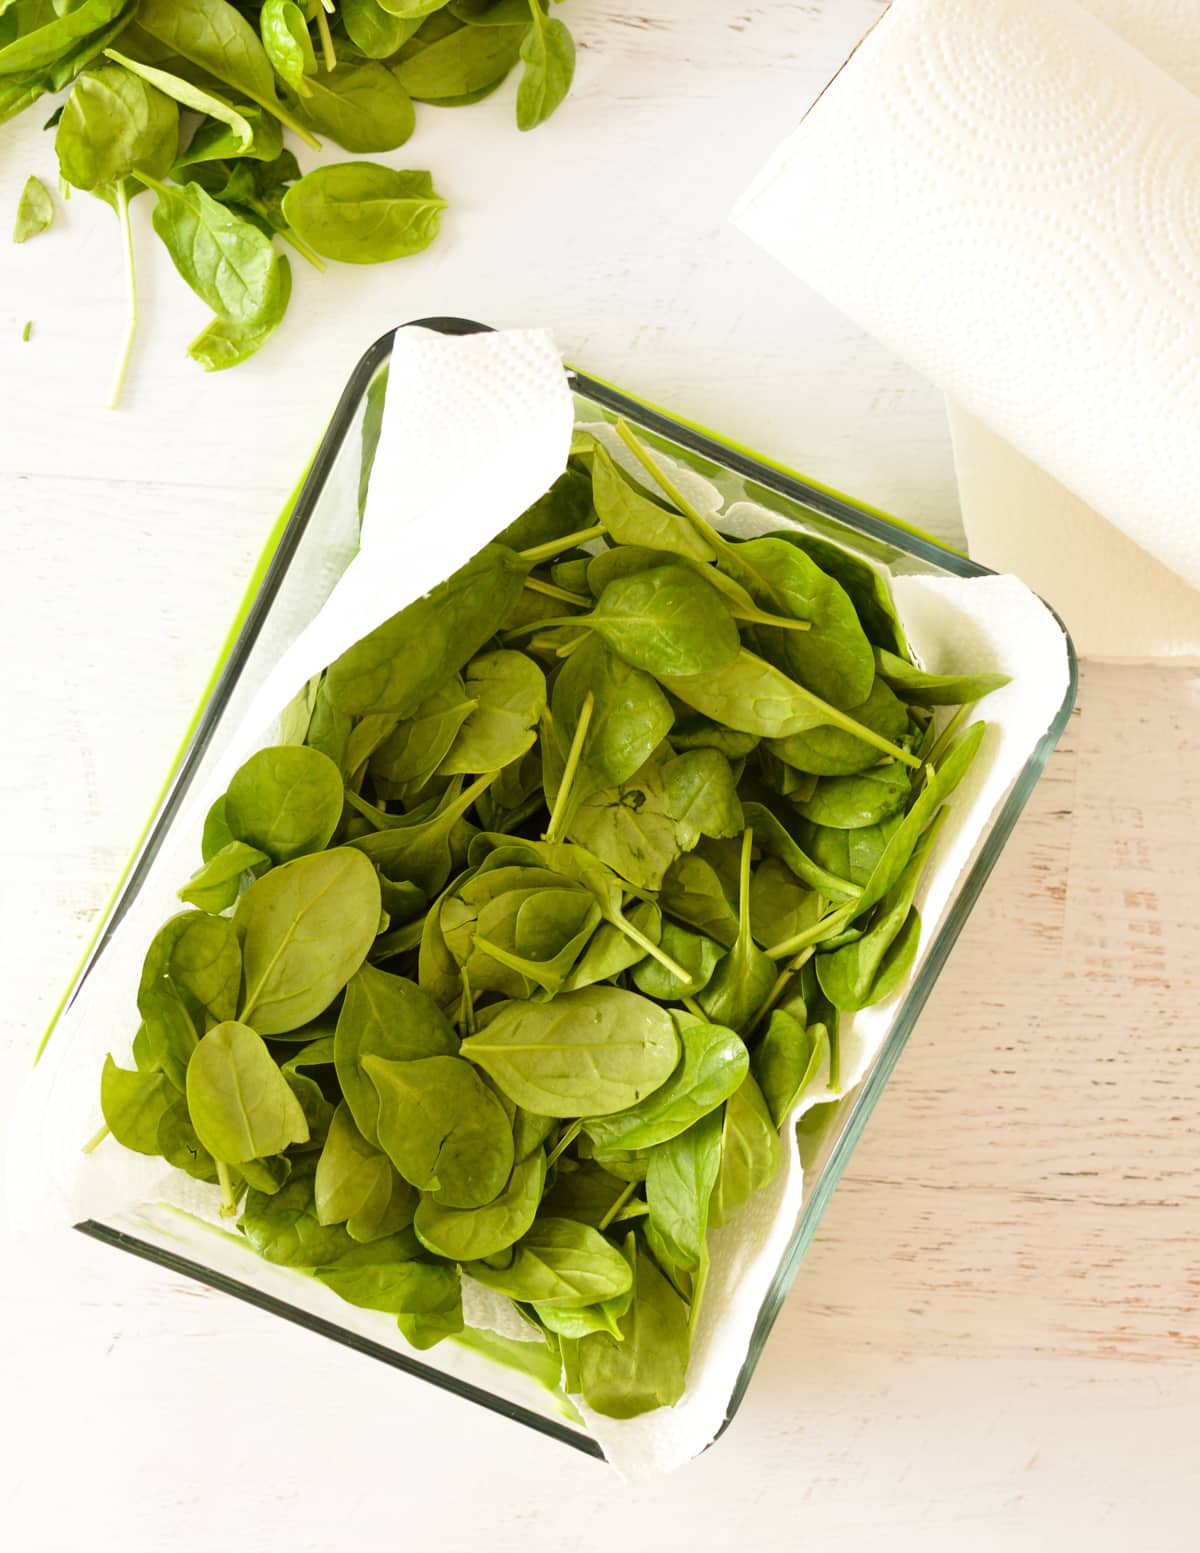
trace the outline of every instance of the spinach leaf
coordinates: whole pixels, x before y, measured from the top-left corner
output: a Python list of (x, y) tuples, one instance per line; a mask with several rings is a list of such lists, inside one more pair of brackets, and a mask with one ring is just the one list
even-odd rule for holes
[(244, 990), (240, 1017), (266, 1036), (297, 1029), (328, 1007), (365, 959), (380, 921), (380, 888), (374, 869), (362, 854), (348, 848), (337, 848), (282, 864), (251, 885), (239, 900), (234, 919), (243, 942)]
[(333, 1263), (356, 1248), (343, 1225), (321, 1225), (315, 1211), (314, 1191), (315, 1155), (302, 1156), (296, 1158), (290, 1178), (276, 1193), (271, 1194), (252, 1189), (248, 1192), (238, 1227), (255, 1251), (266, 1260), (277, 1265), (312, 1268)]
[(478, 1282), (519, 1301), (537, 1306), (545, 1304), (564, 1309), (578, 1309), (624, 1294), (633, 1283), (631, 1270), (621, 1253), (596, 1230), (580, 1222), (566, 1219), (543, 1218), (518, 1242), (506, 1267), (495, 1267), (483, 1261), (473, 1261), (463, 1269)]
[(220, 371), (239, 364), (258, 351), (281, 322), (290, 299), (292, 279), (290, 265), (285, 256), (279, 256), (266, 304), (253, 323), (241, 323), (216, 315), (188, 346), (188, 355), (207, 371)]
[(106, 1057), (102, 1072), (100, 1096), (102, 1113), (108, 1129), (120, 1144), (136, 1152), (149, 1155), (159, 1155), (159, 1128), (161, 1120), (175, 1099), (175, 1092), (163, 1073), (130, 1071), (118, 1067), (110, 1055)]
[(710, 1222), (715, 1228), (729, 1223), (751, 1197), (772, 1180), (783, 1162), (783, 1146), (754, 1075), (749, 1074), (726, 1103), (721, 1146), (721, 1165), (710, 1206)]
[(293, 1143), (307, 1141), (309, 1134), (303, 1111), (258, 1033), (245, 1025), (232, 1020), (215, 1026), (198, 1044), (187, 1069), (187, 1100), (190, 1119), (199, 1139), (216, 1161), (235, 1165), (279, 1153)]
[(546, 15), (538, 0), (528, 0), (533, 23), (526, 33), (520, 47), (520, 58), (524, 65), (517, 96), (517, 123), (520, 130), (527, 131), (544, 122), (562, 102), (570, 89), (575, 67), (575, 46), (568, 28), (560, 21)]
[(325, 754), (302, 745), (269, 747), (250, 757), (233, 776), (226, 794), (225, 821), (235, 838), (266, 854), (278, 864), (327, 847), (341, 818), (344, 788), (338, 768)]
[(455, 672), (412, 712), (375, 751), (370, 760), (370, 770), (376, 781), (383, 780), (395, 788), (418, 792), (437, 769), (449, 751), (458, 732), (476, 704), (468, 695), (462, 678)]
[(471, 99), (500, 83), (517, 62), (526, 30), (524, 26), (462, 27), (424, 46), (420, 46), (421, 33), (401, 51), (399, 62), (393, 68), (397, 79), (411, 97), (419, 101), (449, 103), (462, 99)]
[(720, 1169), (724, 1114), (714, 1109), (682, 1132), (652, 1150), (646, 1176), (646, 1198), (649, 1209), (649, 1224), (673, 1264), (693, 1273), (699, 1270), (707, 1257), (706, 1236), (710, 1203)]
[(637, 1249), (634, 1279), (634, 1297), (619, 1324), (620, 1339), (601, 1331), (581, 1339), (578, 1350), (579, 1386), (586, 1403), (598, 1413), (617, 1418), (630, 1418), (663, 1406), (671, 1406), (683, 1395), (690, 1348), (688, 1316), (685, 1305), (645, 1252)]
[(26, 181), (17, 208), (13, 237), (14, 243), (22, 243), (45, 230), (52, 224), (54, 212), (52, 201), (44, 185), (36, 176), (31, 175)]
[(415, 1191), (399, 1176), (387, 1155), (369, 1143), (357, 1129), (345, 1100), (335, 1109), (316, 1169), (313, 1191), (317, 1216), (322, 1225), (345, 1222), (349, 1233), (355, 1241), (370, 1241), (396, 1233), (411, 1224), (417, 1200)]
[[(306, 90), (305, 77), (316, 73), (317, 65), (305, 14), (295, 0), (264, 0), (259, 17), (260, 35), (264, 50), (274, 71), (287, 86), (303, 94)], [(342, 11), (347, 11), (346, 0), (343, 0)]]
[(888, 763), (858, 775), (830, 776), (819, 780), (811, 797), (795, 802), (796, 809), (805, 818), (818, 825), (840, 829), (858, 829), (875, 825), (906, 808), (911, 794), (911, 773), (898, 763)]
[(814, 926), (824, 914), (826, 899), (817, 891), (799, 882), (788, 867), (778, 857), (768, 856), (755, 869), (751, 880), (750, 901), (751, 931), (756, 942), (767, 947)]
[(328, 670), (326, 683), (333, 706), (352, 715), (388, 710), (410, 717), (439, 686), (469, 660), (496, 631), (523, 588), (525, 568), (514, 553), (499, 545), (488, 545), (456, 573), (344, 652)]
[[(783, 761), (797, 770), (822, 775), (850, 775), (866, 770), (879, 763), (880, 751), (844, 729), (828, 725), (820, 725), (771, 742), (767, 747)], [(908, 710), (881, 677), (877, 677), (866, 700), (847, 711), (850, 718), (893, 743), (899, 743), (904, 737), (908, 724)]]
[(908, 702), (922, 706), (964, 705), (973, 703), (1010, 682), (1010, 677), (1002, 674), (986, 673), (971, 675), (943, 675), (929, 674), (887, 650), (876, 649), (876, 660), (881, 678)]
[(459, 1045), (454, 1030), (435, 1001), (416, 983), (365, 964), (349, 981), (336, 1029), (334, 1052), (338, 1080), (357, 1127), (369, 1142), (377, 1141), (378, 1099), (375, 1086), (362, 1065), (369, 1056), (405, 1062), (427, 1057), (456, 1054)]
[[(693, 854), (680, 857), (667, 872), (660, 897), (661, 908), (669, 916), (697, 930), (727, 948), (732, 946), (738, 934), (738, 916), (731, 906), (720, 879), (712, 865), (702, 857)], [(752, 823), (756, 823), (748, 813), (746, 818)]]
[(679, 1056), (679, 1043), (670, 1016), (654, 1003), (619, 988), (598, 986), (561, 994), (549, 1003), (513, 1002), (503, 1005), (484, 1031), (463, 1041), (461, 1055), (480, 1065), (515, 1103), (539, 1114), (560, 1117), (598, 1116), (625, 1109), (660, 1087), (669, 1078)]
[(749, 1054), (734, 1030), (679, 1014), (675, 1015), (684, 1053), (676, 1070), (662, 1086), (641, 1102), (614, 1115), (585, 1120), (584, 1127), (598, 1149), (652, 1149), (690, 1128), (699, 1119), (717, 1108), (738, 1088), (749, 1069)]
[(738, 933), (732, 946), (717, 964), (707, 985), (697, 998), (707, 1017), (718, 1025), (726, 1025), (735, 1030), (749, 1031), (757, 1013), (770, 993), (776, 978), (774, 963), (754, 942), (750, 916), (750, 874), (753, 833), (749, 828), (743, 836), (740, 867)]
[(378, 0), (340, 0), (339, 14), (349, 36), (357, 49), (368, 58), (386, 60), (398, 52), (419, 28), (423, 19), (423, 14), (407, 14), (410, 7), (404, 6), (395, 13)]
[(829, 1061), (830, 1041), (828, 1030), (820, 1022), (807, 1027), (794, 1014), (783, 1008), (776, 1008), (772, 1013), (766, 1033), (755, 1049), (752, 1060), (752, 1070), (775, 1126), (781, 1128), (787, 1116), (801, 1096), (816, 1080)]
[(210, 913), (221, 913), (236, 901), (245, 875), (272, 861), (267, 854), (241, 841), (234, 840), (226, 844), (196, 871), (178, 893), (180, 899)]
[(379, 1093), (378, 1140), (402, 1176), (421, 1191), (438, 1193), (439, 1201), (451, 1208), (476, 1208), (492, 1201), (503, 1190), (514, 1164), (513, 1133), (503, 1107), (471, 1066), (459, 1057), (437, 1056), (399, 1062), (368, 1054), (361, 1065)]
[(664, 1001), (678, 1000), (684, 996), (694, 996), (706, 986), (722, 956), (722, 947), (712, 940), (667, 921), (663, 923), (660, 941), (661, 947), (682, 967), (689, 973), (687, 981), (682, 981), (657, 961), (648, 957), (635, 966), (632, 973), (633, 984), (645, 995)]
[(343, 1299), (359, 1307), (382, 1311), (399, 1316), (417, 1317), (442, 1314), (447, 1304), (458, 1308), (459, 1278), (457, 1268), (416, 1259), (420, 1246), (407, 1236), (398, 1236), (345, 1252), (335, 1263), (317, 1269), (315, 1276)]
[(537, 724), (546, 707), (546, 680), (540, 668), (525, 654), (498, 649), (476, 657), (467, 666), (464, 677), (466, 698), (475, 703), (439, 768), (442, 773), (481, 773), (495, 771), (519, 759), (535, 742)]
[(331, 164), (312, 171), (290, 187), (284, 196), (281, 210), (288, 224), (309, 246), (325, 257), (350, 263), (377, 263), (410, 255), (427, 248), (436, 236), (445, 202), (435, 193), (429, 172), (397, 171), (362, 161)]
[(704, 563), (713, 561), (716, 552), (705, 537), (697, 533), (687, 518), (660, 505), (621, 473), (603, 445), (589, 440), (586, 450), (591, 459), (594, 507), (599, 520), (618, 545), (642, 547), (649, 550), (667, 552)]
[(436, 1194), (422, 1194), (416, 1210), (414, 1229), (422, 1244), (431, 1252), (457, 1262), (468, 1262), (492, 1256), (513, 1245), (527, 1233), (533, 1224), (542, 1196), (546, 1174), (546, 1155), (540, 1149), (514, 1165), (508, 1183), (500, 1194), (488, 1204), (472, 1209), (457, 1209), (441, 1205)]

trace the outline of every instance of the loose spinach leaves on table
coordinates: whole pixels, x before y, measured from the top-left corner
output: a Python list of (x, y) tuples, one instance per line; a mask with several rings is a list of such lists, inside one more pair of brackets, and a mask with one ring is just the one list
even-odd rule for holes
[[(308, 685), (283, 719), (289, 741), (250, 756), (204, 819), (200, 867), (179, 891), (186, 905), (151, 940), (138, 982), (131, 1065), (106, 1059), (99, 1086), (105, 1127), (119, 1143), (213, 1185), (246, 1241), (266, 1259), (311, 1274), (341, 1299), (387, 1316), (416, 1348), (463, 1335), (489, 1353), (503, 1341), (464, 1329), (463, 1280), (508, 1298), (542, 1343), (519, 1344), (593, 1409), (623, 1419), (679, 1400), (710, 1266), (709, 1229), (728, 1225), (781, 1168), (799, 1109), (844, 1092), (839, 1021), (895, 992), (911, 972), (921, 933), (917, 891), (952, 797), (978, 750), (986, 725), (933, 711), (955, 693), (974, 699), (1003, 682), (998, 675), (935, 676), (898, 655), (904, 641), (883, 582), (858, 558), (782, 536), (738, 543), (690, 508), (644, 446), (630, 448), (663, 496), (633, 480), (594, 436), (579, 437), (566, 473), (532, 509), (452, 576), (353, 645)], [(442, 44), (474, 31), (519, 30), (517, 0), (455, 0), (436, 37), (414, 15), (408, 60), (450, 71)], [(395, 11), (353, 9), (352, 35), (381, 48), (405, 30)], [(272, 57), (285, 55), (297, 18), (282, 4), (262, 18)], [(166, 195), (199, 216), (210, 195), (191, 183)], [(125, 158), (79, 176), (139, 180)], [(300, 103), (315, 74), (302, 70), (291, 87)], [(488, 58), (459, 41), (454, 60)]]
[[(435, 240), (445, 202), (434, 191), (431, 173), (356, 161), (323, 166), (304, 175), (282, 139), (285, 128), (314, 151), (327, 139), (354, 156), (394, 151), (408, 140), (415, 127), (415, 101), (451, 107), (479, 101), (519, 69), (514, 116), (522, 132), (543, 124), (561, 104), (573, 83), (576, 47), (548, 0), (57, 0), (53, 3), (0, 3), (0, 122), (49, 94), (71, 91), (51, 117), (61, 179), (106, 199), (119, 219), (130, 319), (111, 395), (115, 405), (120, 395), (137, 325), (137, 285), (128, 204), (145, 186), (157, 191), (154, 229), (183, 279), (212, 308), (213, 318), (187, 350), (206, 371), (226, 370), (260, 350), (285, 316), (293, 277), (276, 238), (320, 271), (326, 258), (361, 265), (414, 255)], [(13, 238), (22, 243), (49, 226), (54, 211), (43, 183), (31, 176), (18, 207)]]

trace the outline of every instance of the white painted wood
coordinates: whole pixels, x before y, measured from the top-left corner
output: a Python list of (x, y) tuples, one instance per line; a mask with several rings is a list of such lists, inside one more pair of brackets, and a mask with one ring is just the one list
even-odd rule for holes
[[(1197, 1155), (1200, 999), (1200, 680), (1183, 670), (1091, 667), (1076, 719), (972, 920), (858, 1150), (783, 1314), (740, 1418), (717, 1449), (664, 1483), (626, 1490), (600, 1466), (255, 1312), (66, 1234), (56, 1244), (4, 1246), (0, 1368), (4, 1381), (0, 1538), (30, 1553), (235, 1547), (242, 1553), (393, 1549), (780, 1551), (810, 1542), (832, 1550), (1194, 1549), (1200, 1364)], [(1, 761), (0, 949), (6, 1017), (0, 1036), (0, 1115), (149, 806), (259, 547), (356, 356), (393, 321), (438, 311), (554, 327), (572, 360), (916, 521), (952, 532), (956, 499), (939, 397), (724, 226), (727, 207), (880, 6), (873, 0), (727, 5), (568, 0), (582, 46), (578, 89), (558, 120), (529, 138), (508, 128), (508, 97), (459, 115), (429, 111), (395, 165), (430, 165), (452, 204), (443, 242), (406, 265), (298, 276), (293, 318), (269, 351), (236, 373), (205, 379), (180, 353), (201, 320), (190, 296), (143, 241), (144, 321), (125, 410), (100, 410), (122, 317), (110, 213), (76, 195), (49, 235), (0, 253), (0, 642), (8, 672)], [(0, 131), (0, 211), (11, 211), (26, 173), (54, 169), (37, 113)]]

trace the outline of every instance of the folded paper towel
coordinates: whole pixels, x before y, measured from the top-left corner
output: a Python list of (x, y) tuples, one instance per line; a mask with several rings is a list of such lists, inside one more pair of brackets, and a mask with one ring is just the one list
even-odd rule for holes
[[(970, 413), (1010, 442), (1190, 584), (1200, 587), (1200, 221), (1200, 101), (1073, 0), (894, 0), (894, 4), (739, 204), (733, 220), (799, 275), (933, 379)], [(1120, 26), (1138, 13), (1133, 0), (1089, 0), (1098, 15)], [(1161, 7), (1148, 36), (1159, 57), (1168, 52)], [(1186, 79), (1200, 74), (1200, 47), (1180, 55)], [(1163, 649), (1141, 629), (1132, 655)], [(1109, 632), (1101, 651), (1123, 656), (1127, 643)]]

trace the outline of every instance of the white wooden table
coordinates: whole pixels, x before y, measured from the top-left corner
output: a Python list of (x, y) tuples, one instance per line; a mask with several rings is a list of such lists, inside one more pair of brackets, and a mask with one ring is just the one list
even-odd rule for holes
[[(628, 1490), (598, 1465), (255, 1312), (67, 1234), (54, 1244), (4, 1246), (0, 1300), (0, 1541), (26, 1553), (236, 1547), (240, 1553), (366, 1549), (784, 1550), (811, 1542), (834, 1550), (1195, 1549), (1200, 1408), (1200, 825), (1200, 682), (1185, 670), (1086, 666), (1078, 713), (969, 926), (856, 1155), (788, 1303), (740, 1418), (718, 1449), (662, 1483)], [(955, 532), (953, 472), (939, 397), (725, 226), (727, 207), (880, 8), (877, 0), (727, 6), (715, 0), (569, 0), (581, 51), (577, 90), (559, 119), (529, 138), (509, 129), (510, 93), (463, 114), (427, 112), (395, 166), (431, 166), (452, 210), (431, 252), (398, 266), (299, 274), (288, 326), (261, 358), (234, 373), (205, 379), (182, 354), (201, 310), (142, 235), (143, 326), (123, 410), (100, 409), (123, 317), (115, 228), (107, 209), (77, 194), (48, 235), (0, 254), (0, 637), (7, 673), (2, 759), (0, 1129), (15, 1085), (149, 806), (260, 544), (360, 350), (397, 320), (452, 311), (500, 324), (550, 324), (571, 360), (930, 528)], [(0, 213), (11, 212), (27, 172), (54, 173), (37, 111), (0, 131)]]

